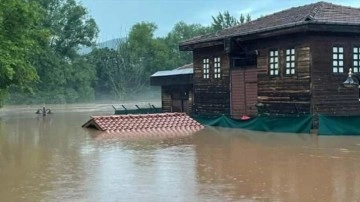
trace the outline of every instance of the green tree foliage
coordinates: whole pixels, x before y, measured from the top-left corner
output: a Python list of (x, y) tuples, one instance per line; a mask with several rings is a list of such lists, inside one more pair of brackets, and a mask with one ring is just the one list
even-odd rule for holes
[(86, 8), (79, 4), (74, 0), (36, 0), (39, 1), (46, 11), (46, 16), (44, 21), (43, 26), (47, 28), (51, 31), (50, 45), (51, 49), (63, 57), (67, 57), (71, 59), (78, 56), (77, 52), (80, 46), (91, 46), (96, 38), (98, 33), (98, 29), (94, 19), (89, 17)]
[[(132, 64), (136, 64), (142, 68), (146, 76), (150, 76), (155, 71), (159, 70), (164, 69), (169, 65), (168, 62), (169, 54), (168, 49), (165, 44), (163, 39), (159, 38), (154, 38), (154, 32), (158, 27), (153, 23), (146, 22), (142, 22), (134, 25), (130, 31), (128, 37), (127, 44), (128, 42), (127, 51), (129, 52), (130, 60)], [(143, 79), (148, 80), (148, 77)]]
[(14, 85), (18, 86), (20, 88), (27, 88), (29, 83), (38, 79), (35, 68), (30, 61), (30, 58), (39, 51), (39, 43), (44, 41), (48, 35), (44, 28), (39, 26), (39, 23), (42, 18), (42, 12), (35, 3), (24, 0), (0, 0), (0, 40), (1, 44), (0, 53), (0, 107), (3, 102), (9, 86)]
[[(96, 78), (95, 67), (88, 63), (86, 59), (78, 54), (79, 46), (91, 46), (94, 42), (97, 36), (98, 30), (94, 19), (90, 18), (85, 8), (74, 0), (30, 0), (33, 2), (38, 3), (43, 10), (43, 19), (37, 23), (43, 28), (48, 30), (49, 36), (45, 43), (39, 43), (41, 50), (38, 54), (32, 56), (30, 60), (34, 66), (38, 76), (38, 82), (32, 85), (34, 90), (35, 94), (31, 95), (26, 95), (25, 99), (32, 99), (28, 102), (45, 102), (60, 103), (86, 101), (94, 97), (93, 84)], [(16, 88), (12, 90), (13, 95), (18, 95), (24, 93)], [(12, 95), (9, 100), (12, 102), (19, 100), (19, 96), (15, 96), (15, 100)]]
[(149, 81), (150, 75), (160, 70), (173, 69), (179, 66), (192, 62), (191, 52), (180, 52), (178, 48), (179, 42), (201, 34), (209, 33), (212, 29), (196, 24), (192, 25), (188, 25), (183, 22), (177, 23), (169, 34), (163, 38), (154, 38), (154, 32), (157, 27), (154, 23), (142, 22), (134, 25), (131, 30), (128, 37), (120, 42), (117, 50), (106, 49), (96, 49), (88, 55), (89, 61), (96, 66), (97, 78), (95, 86), (96, 96), (107, 97), (111, 95), (118, 99), (127, 99), (130, 94), (137, 93), (145, 89), (149, 86)]
[(128, 41), (124, 41), (120, 43), (118, 50), (108, 49), (109, 48), (97, 49), (93, 50), (88, 56), (90, 62), (96, 66), (96, 70), (97, 80), (95, 86), (95, 90), (98, 97), (102, 97), (120, 99), (125, 99), (127, 94), (133, 94), (140, 90), (145, 86), (144, 77), (144, 70), (141, 66), (140, 67), (141, 63), (135, 63), (131, 62), (131, 58), (129, 50), (129, 45)]
[(222, 13), (220, 12), (216, 17), (212, 16), (213, 22), (212, 21), (212, 26), (214, 29), (215, 30), (219, 30), (230, 27), (234, 26), (238, 24), (238, 20), (233, 16), (232, 17), (228, 11), (226, 11)]
[(212, 16), (213, 21), (212, 23), (212, 27), (214, 31), (216, 31), (231, 27), (251, 21), (251, 17), (248, 13), (245, 17), (242, 13), (240, 16), (239, 20), (235, 17), (231, 15), (230, 15), (229, 11), (225, 11), (222, 13), (220, 12), (216, 17)]
[[(83, 101), (93, 97), (92, 84), (96, 77), (94, 66), (89, 63), (77, 53), (80, 46), (91, 46), (97, 37), (98, 29), (94, 19), (89, 17), (86, 9), (81, 5), (77, 4), (75, 0), (39, 0), (47, 11), (43, 26), (51, 30), (51, 36), (48, 44), (43, 47), (44, 51), (41, 58), (36, 58), (38, 62), (37, 69), (40, 79), (37, 89), (41, 96), (45, 98), (49, 98), (48, 101), (53, 102), (72, 102)], [(51, 96), (42, 95), (40, 93), (45, 93)], [(55, 101), (50, 99), (55, 97)]]
[(127, 99), (127, 95), (137, 93), (143, 90), (145, 86), (149, 86), (149, 76), (156, 71), (164, 68), (169, 65), (169, 51), (163, 39), (159, 38), (154, 38), (154, 32), (157, 27), (154, 23), (142, 22), (134, 25), (129, 33), (128, 37), (119, 43), (117, 50), (105, 49), (96, 49), (91, 52), (88, 57), (92, 64), (96, 65), (97, 78), (95, 88), (96, 94), (104, 97), (111, 95), (118, 99)]
[(250, 14), (247, 14), (246, 17), (246, 22), (250, 22), (251, 20), (251, 18)]
[(169, 54), (171, 55), (168, 59), (171, 63), (170, 67), (173, 68), (180, 66), (185, 64), (192, 63), (192, 52), (188, 51), (179, 51), (179, 43), (187, 39), (189, 39), (199, 35), (201, 35), (209, 33), (212, 31), (210, 27), (205, 27), (199, 24), (186, 24), (186, 23), (181, 21), (181, 22), (176, 23), (170, 33), (166, 36), (165, 41), (166, 45), (168, 48)]
[[(98, 29), (96, 23), (88, 14), (87, 10), (75, 0), (0, 0), (1, 4), (0, 11), (0, 43), (4, 46), (0, 47), (0, 103), (7, 92), (11, 92), (8, 101), (12, 103), (63, 103), (92, 101), (96, 98), (111, 95), (107, 98), (127, 99), (129, 95), (143, 90), (149, 86), (150, 75), (160, 70), (172, 69), (192, 62), (192, 52), (178, 51), (180, 42), (196, 36), (210, 33), (217, 30), (250, 21), (250, 15), (241, 15), (239, 20), (232, 16), (226, 11), (213, 18), (213, 26), (207, 27), (196, 24), (177, 23), (165, 37), (153, 37), (158, 25), (148, 22), (139, 22), (132, 27), (127, 38), (120, 41), (116, 50), (110, 49), (95, 49), (87, 55), (79, 55), (79, 47), (92, 46), (98, 34)], [(23, 94), (26, 89), (33, 94)]]

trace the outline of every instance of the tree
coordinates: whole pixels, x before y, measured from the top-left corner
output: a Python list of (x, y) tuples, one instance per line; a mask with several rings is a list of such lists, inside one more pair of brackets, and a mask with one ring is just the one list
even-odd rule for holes
[(36, 66), (36, 69), (39, 77), (39, 81), (35, 86), (35, 92), (42, 102), (54, 102), (59, 103), (83, 101), (90, 100), (94, 97), (93, 84), (96, 78), (95, 67), (87, 62), (84, 56), (78, 55), (79, 46), (90, 46), (94, 43), (98, 33), (98, 28), (93, 18), (89, 17), (86, 9), (74, 0), (32, 0), (38, 2), (45, 11), (45, 17), (41, 23), (41, 25), (50, 31), (50, 36), (48, 42), (42, 45), (42, 53), (32, 58), (33, 62)]
[(72, 59), (78, 56), (77, 52), (80, 46), (89, 46), (94, 45), (94, 41), (96, 38), (99, 30), (94, 19), (88, 16), (88, 12), (85, 7), (78, 3), (74, 0), (37, 0), (42, 6), (46, 12), (46, 17), (43, 22), (43, 26), (47, 28), (51, 31), (51, 36), (49, 44), (51, 48), (60, 55)]
[(35, 68), (31, 62), (30, 58), (34, 55), (37, 54), (40, 49), (40, 43), (44, 43), (47, 38), (47, 30), (40, 26), (39, 23), (42, 18), (42, 11), (36, 3), (23, 0), (1, 0), (0, 15), (0, 42), (2, 45), (0, 49), (0, 106), (2, 105), (9, 86), (14, 85), (20, 88), (27, 88), (28, 84), (38, 79)]
[(239, 24), (238, 20), (234, 17), (230, 15), (228, 11), (224, 11), (223, 13), (220, 12), (216, 17), (212, 16), (213, 21), (212, 26), (214, 29), (215, 30), (219, 30), (230, 27), (234, 26), (238, 24)]
[(104, 97), (108, 97), (112, 98), (114, 95), (116, 99), (125, 99), (127, 95), (135, 93), (142, 89), (147, 83), (144, 74), (144, 70), (141, 66), (140, 67), (141, 63), (133, 63), (131, 60), (131, 54), (129, 51), (129, 44), (127, 40), (123, 40), (119, 45), (118, 50), (115, 50), (106, 48), (98, 49), (94, 49), (87, 57), (90, 63), (94, 64), (96, 68), (97, 81), (95, 83), (95, 90), (98, 96)]
[(194, 37), (197, 36), (209, 33), (212, 31), (210, 27), (205, 27), (199, 24), (186, 24), (186, 23), (181, 21), (181, 22), (176, 23), (170, 33), (166, 36), (165, 41), (166, 45), (169, 49), (170, 57), (167, 59), (170, 60), (170, 67), (173, 68), (183, 65), (188, 64), (192, 62), (192, 52), (179, 51), (179, 43), (183, 41)]
[(156, 54), (159, 48), (159, 44), (155, 44), (155, 39), (153, 38), (154, 32), (157, 28), (157, 24), (146, 22), (142, 22), (140, 23), (136, 23), (131, 29), (129, 33), (128, 40), (128, 50), (130, 54), (130, 59), (131, 63), (139, 65), (143, 68), (145, 72), (149, 75), (154, 72), (158, 65), (162, 65), (153, 63), (156, 59)]
[(214, 31), (216, 31), (231, 27), (251, 21), (251, 18), (249, 14), (248, 13), (245, 17), (242, 13), (240, 16), (239, 20), (236, 19), (236, 17), (229, 15), (231, 14), (227, 11), (225, 11), (222, 13), (220, 12), (216, 17), (212, 16), (213, 21), (212, 23), (212, 27)]
[(246, 22), (250, 22), (251, 20), (251, 18), (250, 14), (247, 14), (246, 17)]

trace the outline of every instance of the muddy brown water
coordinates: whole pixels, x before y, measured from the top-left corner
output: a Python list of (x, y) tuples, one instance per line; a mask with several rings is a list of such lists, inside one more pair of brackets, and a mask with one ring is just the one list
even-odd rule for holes
[(79, 127), (88, 120), (90, 115), (112, 114), (111, 105), (87, 105), (83, 106), (70, 105), (66, 106), (54, 106), (54, 114), (44, 117), (34, 114), (36, 108), (28, 106), (6, 107), (0, 110), (0, 202), (31, 201), (86, 201), (195, 201), (360, 201), (360, 136), (315, 136), (307, 134), (291, 134), (255, 132), (236, 129), (229, 129), (208, 127), (192, 136), (182, 137), (165, 137), (157, 139), (119, 139), (115, 138), (97, 139), (92, 132)]

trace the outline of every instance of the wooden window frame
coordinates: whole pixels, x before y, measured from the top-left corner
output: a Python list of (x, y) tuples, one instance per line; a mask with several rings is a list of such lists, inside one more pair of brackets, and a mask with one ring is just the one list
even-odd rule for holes
[(208, 58), (203, 58), (202, 68), (203, 78), (204, 79), (210, 79), (210, 59)]
[(275, 49), (271, 49), (273, 50), (269, 50), (269, 67), (268, 65), (269, 71), (269, 75), (272, 76), (279, 76), (280, 74), (279, 69), (280, 71), (279, 64), (279, 50)]
[(285, 50), (285, 72), (284, 70), (285, 76), (290, 76), (295, 75), (296, 71), (296, 49), (294, 48), (289, 48)]
[(360, 73), (360, 46), (354, 46), (352, 52), (352, 69), (353, 71), (351, 72), (358, 74)]
[(339, 74), (345, 73), (344, 72), (344, 46), (338, 45), (333, 45), (332, 48), (332, 73)]
[(214, 64), (214, 78), (216, 79), (220, 79), (221, 77), (221, 58), (219, 57), (215, 57), (213, 58)]

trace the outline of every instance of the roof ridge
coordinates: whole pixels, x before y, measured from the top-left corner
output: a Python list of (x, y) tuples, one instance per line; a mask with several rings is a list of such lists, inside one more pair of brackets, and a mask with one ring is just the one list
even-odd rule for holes
[(347, 8), (353, 9), (357, 9), (359, 10), (360, 8), (358, 7), (351, 6), (347, 5), (338, 4), (330, 2), (322, 1), (321, 1), (317, 3), (322, 3), (322, 6), (327, 5), (329, 5), (338, 7)]
[(309, 11), (308, 15), (304, 17), (304, 21), (312, 21), (316, 18), (315, 17), (318, 13), (321, 7), (322, 7), (328, 2), (321, 1), (316, 3), (310, 4), (307, 5), (310, 6), (311, 4), (312, 8)]
[[(285, 13), (289, 11), (294, 9), (303, 8), (307, 6), (312, 6), (316, 7), (316, 5), (323, 4), (325, 3), (330, 4), (330, 3), (322, 1), (319, 1), (319, 2), (308, 4), (303, 5), (299, 6), (295, 6), (290, 8), (284, 9), (286, 10), (281, 10), (277, 12), (266, 15), (263, 16), (251, 21), (231, 27), (228, 27), (223, 29), (216, 32), (216, 36), (218, 33), (218, 32), (222, 32), (224, 30), (235, 29), (243, 26), (247, 24), (253, 23), (257, 21), (259, 21), (265, 18), (270, 18), (270, 17), (278, 15), (280, 13)], [(308, 16), (309, 18), (310, 14), (306, 16), (304, 16), (304, 21)], [(313, 17), (312, 15), (311, 19)], [(312, 8), (311, 10), (313, 10)]]
[(235, 36), (237, 37), (254, 34), (260, 32), (264, 32), (279, 29), (293, 27), (303, 25), (309, 23), (341, 24), (354, 25), (360, 25), (360, 8), (356, 7), (346, 6), (339, 4), (335, 4), (323, 1), (298, 6), (296, 6), (272, 13), (246, 23), (223, 29), (211, 34), (203, 35), (180, 42), (180, 47), (185, 47), (192, 44), (222, 39)]

